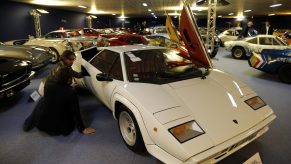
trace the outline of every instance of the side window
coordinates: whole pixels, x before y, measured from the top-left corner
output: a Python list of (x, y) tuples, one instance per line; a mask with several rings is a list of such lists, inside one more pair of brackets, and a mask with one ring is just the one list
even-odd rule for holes
[(280, 44), (277, 40), (273, 38), (272, 41), (273, 39), (273, 45), (280, 45)]
[(228, 30), (227, 30), (225, 33), (225, 35), (231, 36), (232, 34), (233, 36), (232, 31)]
[(259, 40), (260, 44), (263, 45), (272, 45), (272, 38), (260, 37)]
[(257, 38), (254, 38), (249, 40), (246, 42), (253, 44), (257, 44)]
[(119, 53), (107, 50), (104, 50), (101, 52), (92, 59), (90, 63), (96, 68), (103, 73), (105, 73), (107, 74), (114, 79), (123, 80), (122, 71), (121, 66), (120, 57)]

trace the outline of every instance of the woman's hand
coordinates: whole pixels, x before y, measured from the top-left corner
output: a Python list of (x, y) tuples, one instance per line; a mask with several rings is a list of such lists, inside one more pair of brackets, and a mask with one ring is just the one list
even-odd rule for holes
[(71, 85), (71, 86), (74, 90), (77, 86), (78, 88), (78, 84), (73, 82)]
[(86, 128), (81, 132), (84, 134), (93, 134), (97, 131), (95, 129), (88, 127), (90, 128)]

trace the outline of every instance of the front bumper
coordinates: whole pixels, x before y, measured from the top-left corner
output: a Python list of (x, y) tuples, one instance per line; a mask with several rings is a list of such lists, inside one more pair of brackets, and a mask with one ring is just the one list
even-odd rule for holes
[(30, 80), (34, 77), (35, 73), (34, 71), (31, 71), (30, 75), (24, 79), (21, 79), (23, 80), (17, 82), (12, 85), (8, 86), (7, 87), (0, 90), (0, 99), (5, 98), (11, 97), (12, 96), (30, 84)]
[(248, 130), (218, 145), (191, 157), (187, 160), (186, 161), (182, 161), (176, 158), (161, 148), (156, 145), (146, 145), (148, 152), (163, 162), (171, 164), (186, 164), (207, 163), (215, 163), (227, 157), (248, 144), (268, 131), (268, 125), (270, 125), (276, 117), (274, 114), (272, 114), (264, 120)]

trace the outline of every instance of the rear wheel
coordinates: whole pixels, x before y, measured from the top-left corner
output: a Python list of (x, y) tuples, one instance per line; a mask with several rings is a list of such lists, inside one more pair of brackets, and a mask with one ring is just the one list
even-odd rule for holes
[(131, 111), (129, 111), (126, 107), (122, 107), (120, 114), (119, 112), (118, 121), (120, 133), (124, 141), (128, 148), (135, 152), (143, 152), (145, 149), (144, 143), (142, 137), (139, 127), (135, 118)]
[(246, 53), (243, 47), (234, 47), (232, 50), (232, 54), (233, 58), (238, 59), (242, 59), (246, 57)]
[(279, 69), (278, 73), (279, 77), (280, 80), (286, 83), (291, 83), (291, 64), (286, 64), (288, 65), (284, 65)]
[(51, 47), (50, 46), (51, 53), (51, 57), (50, 62), (53, 63), (53, 64), (58, 62), (59, 60), (60, 55), (59, 54), (57, 50), (55, 48)]

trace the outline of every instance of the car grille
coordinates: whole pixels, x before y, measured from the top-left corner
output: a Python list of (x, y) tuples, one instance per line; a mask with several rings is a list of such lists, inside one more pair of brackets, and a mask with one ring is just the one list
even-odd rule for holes
[[(257, 136), (257, 134), (262, 130), (260, 130), (258, 131), (244, 139), (240, 141), (235, 144), (234, 144), (223, 150), (213, 155), (202, 162), (199, 163), (210, 163), (208, 162), (212, 163), (220, 159), (221, 158), (222, 158), (226, 155), (231, 151), (240, 146), (245, 146), (242, 144), (248, 143), (246, 142), (250, 141)], [(210, 162), (211, 161), (213, 162)]]
[(23, 67), (23, 68), (15, 70), (14, 72), (10, 72), (7, 76), (8, 77), (6, 77), (2, 80), (3, 84), (2, 86), (4, 87), (13, 83), (19, 79), (25, 76), (26, 74), (27, 76), (27, 67)]

